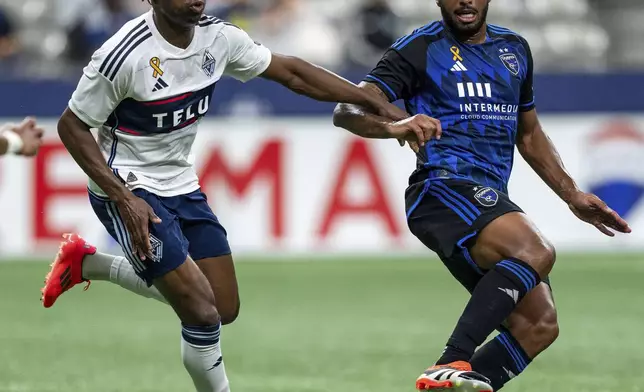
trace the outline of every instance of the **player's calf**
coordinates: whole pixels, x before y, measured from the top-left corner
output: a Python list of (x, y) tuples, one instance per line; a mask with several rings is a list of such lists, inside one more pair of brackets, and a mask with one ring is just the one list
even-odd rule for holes
[(184, 366), (190, 375), (196, 388), (197, 392), (229, 392), (229, 383), (225, 371), (220, 344), (220, 337), (221, 331), (220, 316), (215, 305), (215, 297), (208, 281), (197, 265), (189, 257), (185, 263), (172, 271), (159, 278), (154, 279), (154, 284), (169, 302), (182, 322), (181, 343), (181, 349)]
[(506, 322), (506, 327), (511, 334), (517, 341), (530, 358), (534, 358), (555, 342), (559, 335), (559, 327), (557, 317), (557, 313), (550, 289), (547, 283), (542, 283), (539, 287), (532, 291), (509, 317)]
[(473, 291), (472, 296), (459, 320), (443, 354), (437, 363), (438, 365), (446, 364), (456, 361), (465, 361), (469, 362), (475, 351), (495, 329), (499, 327), (528, 293), (541, 283), (540, 274), (528, 264), (518, 259), (506, 259), (498, 264), (484, 276)]
[(507, 320), (505, 329), (494, 339), (487, 343), (476, 352), (471, 361), (473, 369), (489, 378), (495, 391), (499, 390), (512, 379), (523, 372), (535, 357), (551, 345), (557, 339), (559, 332), (556, 311), (550, 288), (546, 283), (542, 283), (526, 297)]
[(470, 249), (473, 259), (480, 268), (488, 271), (481, 279), (473, 291), (471, 298), (447, 344), (447, 348), (437, 363), (444, 364), (456, 361), (469, 361), (477, 348), (484, 342), (486, 338), (510, 316), (517, 306), (534, 288), (538, 287), (542, 279), (550, 272), (555, 261), (555, 251), (523, 213), (513, 212), (496, 218), (483, 229)]

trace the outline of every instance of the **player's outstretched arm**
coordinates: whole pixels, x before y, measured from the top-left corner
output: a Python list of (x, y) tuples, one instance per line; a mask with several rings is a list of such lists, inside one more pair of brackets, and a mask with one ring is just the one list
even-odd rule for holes
[(13, 124), (8, 124), (0, 127), (0, 155), (13, 154), (27, 156), (35, 156), (37, 153), (42, 143), (42, 137), (44, 133), (43, 129), (37, 126), (35, 119), (28, 117), (23, 120), (23, 122), (17, 125)]
[(380, 95), (359, 87), (347, 80), (325, 69), (298, 58), (271, 53), (267, 48), (255, 42), (242, 30), (233, 26), (225, 25), (221, 32), (228, 43), (229, 60), (224, 73), (244, 82), (258, 76), (277, 82), (297, 93), (320, 101), (333, 102), (343, 102), (358, 105), (369, 109), (369, 111), (390, 120), (402, 120), (409, 117), (405, 111), (390, 103), (389, 99)]
[(332, 72), (296, 57), (285, 56), (273, 53), (270, 64), (266, 70), (262, 73), (261, 77), (277, 82), (297, 93), (319, 101), (330, 102), (345, 102), (364, 106), (385, 117), (396, 120), (400, 120), (409, 117), (405, 112), (386, 100), (381, 99), (378, 95), (374, 95)]
[(609, 236), (615, 236), (610, 229), (624, 233), (630, 233), (631, 230), (627, 222), (611, 209), (597, 196), (581, 191), (565, 168), (560, 156), (551, 140), (544, 131), (540, 123), (535, 109), (520, 113), (517, 146), (519, 151), (527, 162), (542, 179), (560, 198), (566, 202), (574, 214), (580, 219), (594, 226), (603, 233)]
[[(395, 121), (389, 118), (383, 117), (377, 114), (372, 110), (363, 106), (347, 103), (341, 103), (335, 107), (333, 119), (335, 126), (343, 128), (361, 137), (380, 139), (392, 138), (394, 133), (393, 128)], [(379, 97), (384, 101), (388, 101), (387, 96), (375, 85), (371, 83), (361, 82), (358, 87), (366, 91), (371, 95)]]
[[(418, 145), (422, 146), (433, 137), (440, 139), (442, 131), (440, 121), (424, 115), (410, 117), (397, 121), (378, 115), (374, 111), (360, 105), (341, 103), (336, 106), (333, 119), (335, 126), (343, 128), (359, 136), (367, 138), (382, 139), (390, 138), (408, 141), (415, 151)], [(375, 84), (363, 82), (358, 87), (383, 100), (388, 101), (386, 94)]]

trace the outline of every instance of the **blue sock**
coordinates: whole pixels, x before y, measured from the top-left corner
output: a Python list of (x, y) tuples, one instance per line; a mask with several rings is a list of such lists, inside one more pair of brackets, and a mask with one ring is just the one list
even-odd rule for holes
[(498, 391), (507, 383), (512, 379), (522, 373), (532, 360), (523, 349), (513, 336), (508, 332), (503, 332), (476, 351), (471, 360), (473, 370), (485, 376), (491, 380), (494, 391)]
[(469, 301), (442, 355), (437, 364), (442, 365), (457, 361), (469, 362), (479, 346), (484, 343), (488, 336), (503, 323), (514, 310), (523, 297), (541, 282), (539, 274), (528, 264), (518, 259), (509, 259), (500, 262), (484, 276), (475, 288)]

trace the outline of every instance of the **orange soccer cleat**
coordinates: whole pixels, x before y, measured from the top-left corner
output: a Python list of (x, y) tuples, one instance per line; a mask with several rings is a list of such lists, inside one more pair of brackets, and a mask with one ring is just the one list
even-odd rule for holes
[(472, 392), (493, 392), (490, 382), (487, 378), (473, 371), (470, 364), (462, 361), (458, 361), (445, 365), (437, 365), (430, 368), (419, 377), (416, 382), (416, 387), (418, 390)]
[[(41, 300), (45, 308), (49, 308), (53, 305), (60, 295), (72, 288), (74, 286), (85, 281), (82, 277), (82, 265), (83, 259), (86, 255), (96, 254), (96, 248), (88, 243), (77, 234), (63, 234), (64, 241), (61, 244), (57, 255), (54, 261), (51, 265), (51, 269), (45, 279), (45, 286), (41, 289), (42, 295)], [(88, 280), (84, 290), (88, 289), (90, 283)]]

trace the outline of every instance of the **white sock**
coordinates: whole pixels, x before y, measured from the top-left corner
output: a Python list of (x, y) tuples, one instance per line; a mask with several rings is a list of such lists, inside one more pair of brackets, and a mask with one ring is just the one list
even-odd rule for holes
[(123, 257), (106, 254), (97, 252), (96, 254), (85, 256), (83, 260), (82, 275), (84, 279), (110, 281), (134, 293), (147, 298), (151, 298), (167, 304), (166, 300), (154, 286), (148, 287), (144, 281), (138, 277), (130, 263)]
[(182, 330), (181, 350), (183, 362), (194, 383), (197, 392), (230, 392), (229, 381), (226, 374), (220, 344), (220, 325), (208, 327), (190, 326), (184, 326)]
[(110, 269), (113, 261), (122, 257), (97, 252), (93, 255), (88, 255), (84, 256), (82, 266), (82, 278), (89, 280), (104, 280), (108, 281), (110, 277)]

